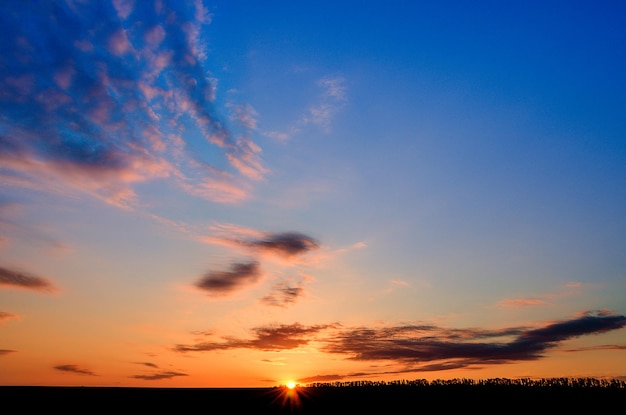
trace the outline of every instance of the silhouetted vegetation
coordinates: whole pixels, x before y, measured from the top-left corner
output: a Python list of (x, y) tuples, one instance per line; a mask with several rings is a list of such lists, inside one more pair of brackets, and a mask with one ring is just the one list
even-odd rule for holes
[(391, 414), (415, 414), (435, 411), (443, 413), (464, 413), (477, 410), (483, 413), (558, 413), (573, 412), (608, 413), (622, 407), (626, 401), (626, 381), (617, 379), (574, 378), (522, 379), (493, 378), (481, 380), (465, 379), (437, 380), (360, 381), (317, 382), (290, 389), (284, 386), (261, 388), (145, 388), (111, 387), (30, 387), (10, 386), (0, 387), (0, 400), (6, 408), (16, 408), (25, 413), (54, 413), (58, 411), (63, 414), (108, 413), (183, 413), (187, 412), (249, 414), (358, 414), (372, 413)]
[(601, 379), (588, 377), (578, 378), (558, 377), (554, 378), (533, 379), (527, 378), (512, 379), (506, 378), (492, 378), (475, 380), (468, 378), (457, 378), (445, 380), (438, 379), (430, 381), (426, 379), (386, 381), (371, 381), (367, 380), (347, 381), (325, 382), (311, 382), (304, 387), (318, 388), (333, 387), (412, 387), (467, 386), (485, 386), (489, 387), (494, 386), (502, 387), (565, 388), (597, 388), (626, 389), (626, 380), (622, 380), (613, 378), (609, 379)]

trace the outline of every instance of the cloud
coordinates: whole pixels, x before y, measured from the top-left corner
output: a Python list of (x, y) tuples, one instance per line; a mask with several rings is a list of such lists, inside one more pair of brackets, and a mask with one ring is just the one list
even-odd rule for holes
[(135, 362), (136, 364), (145, 366), (157, 369), (159, 367), (155, 364), (150, 362)]
[[(388, 370), (343, 374), (321, 374), (299, 380), (306, 381), (335, 380), (346, 377), (369, 376), (374, 375), (440, 371), (462, 368), (473, 368), (542, 359), (549, 350), (557, 351), (560, 343), (576, 337), (603, 333), (626, 328), (626, 317), (605, 311), (584, 313), (572, 319), (544, 323), (538, 327), (511, 327), (495, 330), (472, 328), (462, 329), (448, 328), (430, 324), (409, 324), (371, 328), (358, 327), (347, 328), (337, 323), (333, 324), (306, 326), (299, 324), (266, 326), (251, 329), (252, 337), (247, 339), (228, 337), (213, 341), (201, 341), (188, 345), (180, 344), (173, 347), (176, 352), (213, 351), (243, 348), (270, 351), (290, 350), (305, 346), (315, 346), (318, 352), (344, 356), (349, 360), (379, 362), (385, 362)], [(606, 345), (599, 348), (610, 350), (623, 350), (626, 345)], [(566, 352), (583, 351), (588, 349), (565, 349)]]
[(217, 225), (212, 228), (213, 234), (204, 238), (205, 242), (246, 249), (258, 254), (267, 254), (288, 259), (304, 255), (320, 248), (320, 243), (313, 238), (303, 233), (297, 232), (265, 232), (247, 228), (237, 227), (236, 225), (225, 224), (221, 225)]
[(0, 322), (6, 321), (12, 319), (17, 319), (18, 317), (18, 315), (11, 313), (0, 311)]
[(320, 102), (316, 105), (311, 107), (308, 112), (302, 118), (301, 123), (305, 125), (308, 124), (314, 124), (319, 126), (325, 131), (329, 130), (331, 122), (339, 110), (346, 104), (347, 100), (345, 81), (344, 77), (326, 77), (318, 80), (317, 84), (322, 90), (320, 98)]
[[(494, 331), (471, 329), (448, 329), (429, 325), (421, 326), (407, 325), (381, 329), (353, 329), (337, 334), (334, 339), (329, 339), (323, 350), (328, 353), (348, 355), (350, 360), (385, 360), (405, 364), (416, 365), (427, 363), (427, 365), (413, 370), (442, 370), (479, 365), (511, 363), (517, 361), (536, 360), (542, 358), (547, 350), (555, 348), (560, 342), (580, 336), (601, 333), (626, 327), (626, 317), (618, 315), (594, 314), (589, 313), (578, 318), (550, 323), (543, 327), (531, 329), (517, 327)], [(498, 341), (484, 341), (488, 339), (501, 339)]]
[(261, 132), (262, 135), (281, 142), (285, 142), (294, 136), (300, 133), (308, 126), (315, 126), (322, 129), (323, 132), (328, 133), (334, 119), (340, 111), (348, 102), (346, 82), (344, 77), (340, 76), (326, 76), (319, 79), (315, 82), (318, 88), (319, 92), (312, 105), (310, 105), (306, 111), (300, 115), (298, 119), (289, 126), (286, 131), (282, 131), (270, 130)]
[[(167, 180), (193, 195), (218, 203), (236, 203), (248, 199), (251, 191), (246, 181), (260, 181), (268, 171), (261, 159), (261, 147), (251, 139), (258, 114), (246, 103), (237, 104), (232, 115), (242, 133), (226, 127), (225, 119), (214, 105), (217, 83), (208, 65), (205, 27), (211, 22), (211, 15), (201, 2), (161, 1), (157, 3), (116, 0), (112, 4), (101, 2), (44, 3), (39, 7), (23, 7), (15, 2), (8, 3), (0, 17), (0, 22), (7, 35), (0, 48), (5, 63), (0, 68), (0, 147), (0, 183), (38, 191), (55, 192), (65, 195), (69, 192), (85, 193), (120, 207), (135, 208), (142, 205), (142, 197), (136, 188), (139, 183), (157, 180)], [(98, 25), (86, 25), (85, 21), (99, 21)], [(220, 169), (211, 163), (225, 167)]]
[(0, 349), (0, 356), (3, 356), (18, 352), (16, 350), (4, 349)]
[(261, 302), (270, 306), (283, 307), (283, 308), (293, 304), (305, 294), (304, 283), (305, 281), (314, 278), (305, 274), (304, 277), (299, 279), (289, 278), (274, 284), (269, 294), (260, 299)]
[(517, 308), (533, 306), (541, 306), (549, 304), (545, 300), (534, 298), (516, 298), (514, 299), (505, 299), (498, 302), (495, 306), (506, 308)]
[(277, 351), (294, 349), (306, 345), (315, 339), (316, 335), (332, 326), (329, 325), (321, 325), (305, 326), (298, 323), (288, 325), (273, 325), (255, 328), (252, 330), (253, 338), (249, 339), (226, 338), (221, 341), (209, 342), (201, 342), (191, 345), (184, 345), (180, 344), (175, 346), (174, 350), (178, 352), (209, 351), (236, 349), (253, 349), (265, 351)]
[(510, 298), (504, 299), (496, 303), (494, 307), (507, 308), (515, 308), (530, 307), (543, 306), (551, 304), (551, 301), (563, 297), (569, 296), (578, 291), (583, 285), (579, 282), (569, 282), (563, 286), (559, 292), (543, 294), (528, 298)]
[(66, 365), (59, 365), (54, 367), (54, 369), (64, 372), (74, 373), (77, 374), (91, 376), (95, 376), (95, 373), (88, 369), (82, 368), (76, 365), (70, 364)]
[(211, 271), (206, 274), (195, 283), (196, 287), (212, 295), (220, 296), (229, 294), (244, 287), (257, 282), (261, 276), (259, 263), (255, 261), (242, 263), (232, 263), (230, 271)]
[(169, 371), (159, 372), (147, 375), (134, 375), (129, 377), (131, 378), (151, 381), (158, 380), (170, 379), (176, 377), (185, 376), (189, 376), (186, 373)]
[(302, 255), (319, 248), (319, 244), (312, 238), (304, 234), (296, 232), (286, 232), (282, 233), (267, 233), (264, 238), (244, 241), (239, 241), (243, 245), (257, 250), (287, 257)]
[(0, 267), (0, 286), (3, 285), (16, 287), (39, 291), (50, 292), (56, 290), (55, 286), (48, 280), (44, 278), (32, 275), (15, 270), (2, 267)]

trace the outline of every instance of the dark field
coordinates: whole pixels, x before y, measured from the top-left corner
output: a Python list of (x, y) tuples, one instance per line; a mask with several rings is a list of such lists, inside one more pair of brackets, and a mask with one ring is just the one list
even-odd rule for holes
[(154, 413), (249, 414), (358, 414), (379, 413), (383, 414), (458, 413), (480, 412), (485, 413), (594, 413), (623, 413), (626, 409), (626, 384), (618, 382), (612, 384), (541, 384), (525, 385), (514, 383), (471, 384), (459, 382), (435, 384), (381, 384), (360, 382), (359, 384), (320, 384), (290, 390), (282, 387), (266, 388), (193, 388), (188, 389), (170, 388), (58, 387), (0, 387), (0, 400), (4, 408), (11, 409), (8, 413), (84, 413)]

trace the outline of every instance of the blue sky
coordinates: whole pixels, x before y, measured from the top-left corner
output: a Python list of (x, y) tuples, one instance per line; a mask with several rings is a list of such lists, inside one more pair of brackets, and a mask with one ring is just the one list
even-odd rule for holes
[[(623, 113), (626, 107), (626, 30), (621, 22), (626, 6), (618, 2), (376, 2), (68, 1), (8, 1), (0, 10), (0, 353), (0, 383), (186, 386), (259, 386), (297, 380), (475, 377), (626, 376), (626, 366), (617, 364), (625, 350), (626, 136)], [(411, 344), (404, 356), (399, 344)]]

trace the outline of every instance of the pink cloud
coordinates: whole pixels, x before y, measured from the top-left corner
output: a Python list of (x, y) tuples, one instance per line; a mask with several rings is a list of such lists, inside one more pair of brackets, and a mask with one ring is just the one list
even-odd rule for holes
[(166, 36), (166, 32), (161, 25), (156, 25), (144, 33), (144, 39), (150, 48), (154, 48), (158, 47)]
[(78, 49), (83, 52), (90, 52), (94, 50), (94, 47), (92, 43), (86, 40), (76, 40), (78, 41), (74, 41), (73, 45)]
[(131, 51), (132, 47), (127, 36), (125, 29), (120, 29), (113, 33), (109, 38), (108, 44), (110, 53), (111, 53), (117, 56), (121, 56)]
[(132, 13), (134, 6), (134, 0), (113, 0), (113, 4), (116, 11), (119, 17), (124, 20)]
[(231, 180), (214, 178), (204, 178), (198, 183), (189, 184), (184, 182), (183, 186), (185, 190), (194, 195), (215, 202), (232, 204), (241, 202), (247, 200), (250, 196), (246, 187)]
[(55, 82), (60, 89), (66, 90), (70, 87), (73, 77), (76, 72), (73, 67), (64, 67), (56, 72), (53, 77)]

